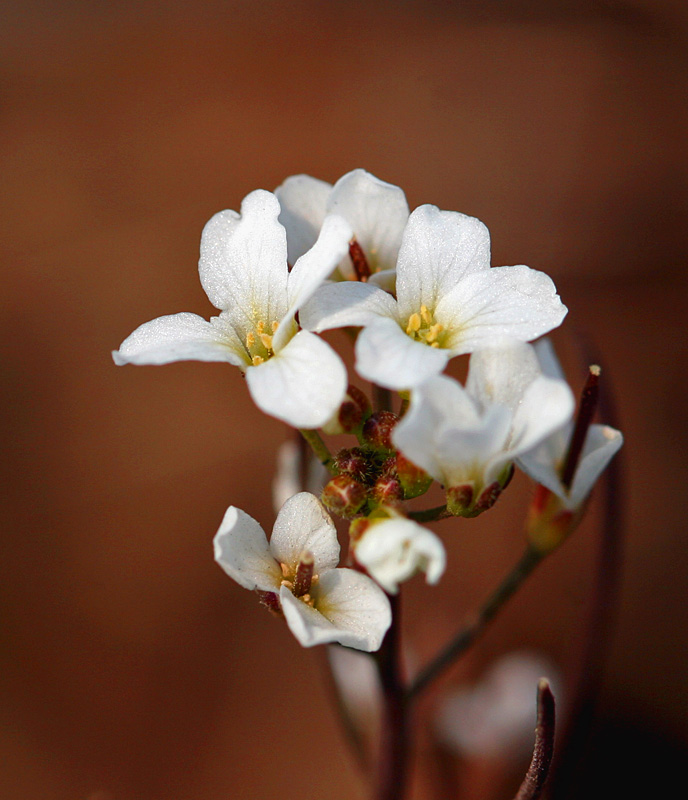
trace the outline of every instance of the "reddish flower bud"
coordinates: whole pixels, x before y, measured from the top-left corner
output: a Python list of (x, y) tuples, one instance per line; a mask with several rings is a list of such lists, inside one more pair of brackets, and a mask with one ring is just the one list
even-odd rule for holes
[(389, 451), (394, 449), (391, 439), (391, 432), (399, 421), (399, 417), (395, 414), (389, 411), (380, 411), (371, 415), (364, 424), (362, 433), (363, 439), (369, 446), (377, 450)]
[(351, 476), (342, 473), (330, 480), (323, 489), (321, 499), (326, 508), (331, 512), (345, 518), (351, 518), (360, 510), (367, 500), (367, 490), (365, 486)]
[(365, 450), (360, 447), (342, 449), (334, 456), (333, 461), (335, 467), (339, 473), (344, 473), (350, 475), (360, 481), (365, 482), (370, 475), (372, 470), (372, 466)]
[(389, 476), (380, 476), (372, 488), (372, 496), (377, 504), (392, 506), (399, 504), (404, 498), (403, 490), (400, 482), (397, 478)]
[(395, 461), (395, 469), (404, 493), (404, 498), (409, 499), (414, 498), (423, 494), (429, 489), (434, 479), (430, 475), (407, 459), (403, 454), (397, 453)]
[(336, 414), (322, 428), (325, 433), (332, 435), (351, 433), (356, 433), (361, 427), (364, 421), (370, 414), (370, 403), (366, 395), (355, 386), (350, 384), (347, 388), (347, 392)]
[(473, 499), (474, 491), (474, 487), (472, 483), (468, 483), (447, 489), (446, 494), (446, 502), (448, 511), (453, 515), (458, 516), (473, 516), (471, 513), (471, 506)]

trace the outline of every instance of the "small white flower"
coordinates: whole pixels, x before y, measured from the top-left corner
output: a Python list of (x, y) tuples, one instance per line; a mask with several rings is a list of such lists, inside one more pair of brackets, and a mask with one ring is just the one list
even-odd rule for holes
[[(279, 604), (289, 627), (300, 643), (306, 647), (331, 642), (370, 652), (378, 649), (391, 622), (391, 609), (385, 593), (367, 576), (352, 569), (336, 568), (339, 558), (339, 545), (334, 525), (320, 502), (313, 495), (304, 492), (294, 496), (286, 502), (278, 514), (269, 544), (260, 523), (236, 507), (229, 507), (214, 540), (215, 559), (225, 572), (244, 588), (270, 594)], [(305, 565), (312, 564), (311, 576), (299, 591), (299, 578)]]
[[(468, 509), (491, 504), (505, 479), (510, 465), (517, 456), (533, 448), (570, 418), (574, 405), (573, 395), (565, 381), (546, 377), (542, 373), (533, 346), (511, 341), (499, 347), (478, 351), (471, 356), (466, 388), (447, 376), (435, 376), (412, 392), (409, 410), (392, 432), (392, 440), (403, 454), (450, 490), (461, 488), (463, 493), (456, 499)], [(496, 493), (493, 498), (480, 496), (486, 491)]]
[(392, 517), (387, 519), (372, 519), (360, 538), (353, 543), (355, 558), (382, 587), (390, 594), (396, 594), (399, 588), (399, 584), (419, 572), (425, 572), (427, 584), (435, 584), (440, 580), (446, 565), (446, 554), (441, 540), (432, 532), (409, 519), (398, 517)]
[(563, 707), (559, 671), (549, 660), (538, 654), (525, 651), (513, 653), (500, 657), (475, 686), (461, 688), (449, 695), (440, 706), (435, 722), (435, 730), (440, 740), (463, 756), (520, 759), (531, 753), (533, 745), (533, 728), (536, 716), (536, 690), (540, 677), (547, 676), (557, 700), (557, 712), (559, 716)]
[(490, 234), (483, 223), (472, 217), (424, 204), (411, 214), (404, 232), (397, 263), (396, 298), (371, 283), (344, 283), (323, 285), (303, 308), (300, 317), (303, 328), (318, 332), (333, 328), (350, 326), (363, 327), (356, 344), (356, 368), (361, 376), (389, 389), (411, 389), (442, 371), (450, 358), (490, 346), (506, 337), (524, 341), (535, 339), (560, 324), (567, 312), (549, 276), (525, 266), (490, 268)]
[(299, 330), (294, 316), (347, 251), (352, 230), (341, 217), (331, 216), (324, 219), (317, 242), (288, 270), (286, 232), (278, 221), (279, 203), (273, 194), (257, 189), (242, 201), (241, 215), (229, 210), (218, 213), (204, 226), (199, 267), (200, 280), (211, 302), (222, 312), (208, 321), (193, 313), (181, 313), (157, 318), (137, 328), (112, 355), (117, 364), (162, 364), (183, 360), (224, 361), (239, 367), (246, 375), (249, 390), (254, 401), (264, 412), (300, 428), (316, 428), (328, 420), (341, 403), (347, 384), (346, 370), (339, 356), (323, 341), (309, 332)]
[[(574, 427), (573, 421), (569, 420), (565, 425), (554, 432), (536, 447), (519, 456), (517, 463), (531, 478), (554, 493), (562, 502), (562, 507), (570, 511), (580, 509), (601, 474), (624, 443), (621, 432), (607, 425), (595, 424), (590, 425), (570, 489), (562, 484), (561, 475)], [(546, 339), (536, 344), (536, 351), (544, 374), (563, 380), (563, 373), (550, 342)]]
[[(286, 227), (290, 264), (294, 262), (314, 244), (327, 214), (335, 214), (344, 218), (351, 226), (355, 240), (362, 250), (371, 273), (370, 282), (388, 288), (393, 287), (396, 262), (404, 228), (409, 217), (409, 208), (403, 191), (398, 187), (380, 180), (363, 169), (355, 169), (338, 180), (334, 186), (306, 175), (291, 176), (275, 191), (282, 208), (279, 221)], [(332, 278), (336, 280), (356, 280), (356, 273), (351, 258), (349, 254), (341, 260)]]

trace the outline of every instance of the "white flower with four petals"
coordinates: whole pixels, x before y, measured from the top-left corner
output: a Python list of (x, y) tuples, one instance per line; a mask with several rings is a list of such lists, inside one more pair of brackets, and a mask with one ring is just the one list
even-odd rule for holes
[(356, 369), (361, 376), (387, 388), (401, 390), (414, 388), (441, 372), (452, 357), (487, 347), (506, 337), (524, 341), (535, 339), (559, 325), (567, 312), (549, 276), (525, 266), (490, 268), (490, 235), (485, 225), (476, 218), (424, 204), (413, 212), (404, 231), (396, 268), (396, 297), (371, 283), (353, 282), (324, 284), (301, 310), (300, 319), (304, 328), (317, 332), (340, 327), (363, 327), (356, 343)]
[[(313, 495), (304, 492), (295, 495), (286, 502), (277, 516), (269, 544), (261, 526), (249, 515), (233, 506), (228, 509), (214, 540), (215, 559), (228, 575), (245, 588), (276, 595), (290, 630), (304, 647), (331, 642), (370, 652), (377, 651), (391, 622), (391, 609), (386, 595), (371, 578), (355, 570), (337, 567), (340, 549), (334, 524), (320, 502)], [(312, 576), (301, 590), (297, 587), (300, 566), (312, 564)]]
[(278, 219), (281, 207), (273, 194), (257, 189), (243, 200), (240, 215), (230, 210), (219, 212), (204, 226), (199, 267), (200, 280), (212, 304), (222, 312), (208, 321), (193, 313), (182, 313), (160, 317), (138, 327), (112, 356), (117, 364), (163, 364), (183, 360), (222, 361), (235, 365), (245, 373), (251, 397), (261, 410), (298, 428), (317, 428), (331, 418), (341, 402), (347, 386), (346, 370), (339, 356), (321, 338), (299, 328), (294, 316), (347, 252), (352, 229), (340, 216), (325, 217), (317, 241), (288, 270), (286, 234)]

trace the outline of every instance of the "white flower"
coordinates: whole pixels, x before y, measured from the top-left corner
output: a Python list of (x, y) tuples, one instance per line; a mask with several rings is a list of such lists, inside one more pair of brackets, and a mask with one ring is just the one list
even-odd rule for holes
[[(356, 243), (360, 246), (370, 271), (370, 282), (389, 288), (393, 287), (395, 266), (404, 228), (409, 217), (409, 208), (403, 191), (398, 187), (380, 180), (364, 170), (356, 169), (341, 177), (334, 186), (306, 175), (292, 176), (274, 191), (282, 207), (280, 222), (286, 227), (290, 264), (294, 262), (314, 244), (327, 213), (344, 217), (351, 226)], [(336, 280), (356, 280), (357, 274), (349, 254), (341, 260), (332, 277)]]
[[(578, 464), (569, 490), (562, 482), (561, 474), (575, 424), (570, 419), (565, 425), (554, 432), (535, 448), (519, 456), (517, 463), (531, 478), (554, 493), (562, 502), (562, 508), (575, 512), (581, 507), (601, 474), (624, 443), (621, 432), (607, 425), (593, 424), (589, 427)], [(563, 380), (563, 373), (550, 342), (544, 339), (535, 346), (543, 372), (548, 375)]]
[(278, 221), (279, 203), (273, 194), (257, 189), (242, 201), (241, 215), (229, 210), (218, 213), (206, 225), (202, 234), (199, 268), (200, 280), (211, 302), (222, 312), (208, 321), (193, 313), (181, 313), (157, 318), (137, 328), (113, 355), (116, 364), (163, 364), (181, 360), (224, 361), (239, 367), (246, 375), (249, 390), (254, 401), (264, 412), (300, 428), (315, 428), (327, 421), (337, 409), (345, 393), (347, 382), (346, 370), (341, 360), (325, 342), (307, 331), (299, 331), (295, 318), (296, 313), (347, 251), (352, 230), (341, 217), (331, 216), (325, 219), (317, 242), (288, 270), (285, 230)]
[(446, 563), (446, 554), (441, 540), (429, 530), (408, 519), (400, 517), (393, 517), (386, 519), (372, 519), (360, 538), (353, 542), (355, 559), (389, 594), (396, 594), (399, 588), (399, 584), (421, 571), (426, 573), (427, 584), (436, 584), (443, 574)]
[(289, 628), (304, 647), (331, 642), (370, 652), (378, 649), (391, 622), (391, 609), (385, 593), (366, 575), (351, 569), (336, 568), (339, 558), (339, 545), (334, 525), (321, 504), (313, 495), (304, 492), (294, 496), (286, 502), (278, 514), (269, 544), (261, 526), (251, 517), (236, 507), (229, 507), (214, 540), (215, 559), (230, 577), (247, 589), (271, 594), (276, 604), (278, 598)]
[(450, 494), (454, 489), (455, 514), (462, 505), (468, 511), (480, 511), (494, 502), (506, 479), (511, 462), (519, 455), (533, 448), (570, 418), (574, 405), (573, 395), (565, 381), (543, 376), (533, 346), (511, 341), (495, 348), (478, 351), (471, 356), (466, 388), (446, 376), (435, 376), (412, 392), (409, 410), (392, 432), (393, 443), (408, 458), (445, 486)]
[(472, 217), (424, 204), (411, 214), (404, 232), (397, 263), (396, 298), (371, 283), (346, 283), (323, 285), (302, 310), (300, 320), (305, 329), (316, 331), (348, 326), (364, 327), (356, 342), (356, 368), (361, 376), (387, 388), (403, 390), (415, 387), (442, 371), (450, 358), (489, 346), (506, 337), (529, 342), (559, 325), (567, 312), (549, 276), (525, 266), (490, 268), (490, 234), (483, 223)]
[(435, 722), (435, 729), (440, 740), (463, 756), (486, 758), (523, 758), (533, 751), (533, 730), (536, 714), (536, 688), (541, 677), (546, 675), (557, 699), (557, 713), (561, 714), (562, 704), (560, 671), (542, 655), (525, 651), (504, 655), (490, 667), (486, 674), (475, 686), (461, 688), (449, 695), (440, 706)]

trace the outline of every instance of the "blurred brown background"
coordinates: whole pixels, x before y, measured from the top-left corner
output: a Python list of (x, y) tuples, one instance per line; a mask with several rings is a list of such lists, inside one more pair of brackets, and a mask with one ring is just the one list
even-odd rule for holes
[[(195, 272), (201, 227), (216, 210), (237, 207), (248, 190), (274, 187), (290, 174), (304, 172), (331, 181), (358, 165), (405, 189), (412, 208), (424, 201), (477, 215), (492, 229), (494, 264), (524, 263), (550, 272), (571, 312), (556, 340), (566, 354), (573, 384), (579, 379), (578, 331), (596, 341), (619, 401), (629, 478), (627, 543), (620, 607), (597, 723), (601, 745), (587, 768), (591, 775), (607, 749), (600, 785), (642, 787), (655, 775), (674, 773), (688, 743), (686, 661), (688, 558), (685, 526), (686, 447), (686, 121), (688, 10), (683, 0), (455, 2), (360, 2), (46, 3), (5, 1), (0, 9), (0, 127), (4, 456), (0, 588), (3, 604), (0, 683), (0, 797), (21, 800), (179, 800), (276, 797), (305, 776), (312, 798), (364, 798), (363, 786), (327, 705), (319, 653), (301, 650), (288, 633), (212, 563), (211, 540), (227, 504), (239, 505), (270, 529), (273, 515), (265, 498), (282, 427), (253, 408), (237, 369), (191, 362), (159, 368), (115, 368), (109, 354), (140, 322), (179, 310), (212, 313)], [(525, 646), (547, 653), (568, 676), (575, 671), (589, 610), (599, 532), (595, 514), (520, 593), (466, 663), (443, 682), (476, 677), (499, 653)], [(520, 552), (522, 500), (517, 491), (472, 527), (443, 524), (451, 564), (440, 588), (428, 590), (417, 580), (408, 589), (408, 634), (422, 660), (479, 600)], [(423, 753), (416, 769), (415, 797), (431, 797)]]

